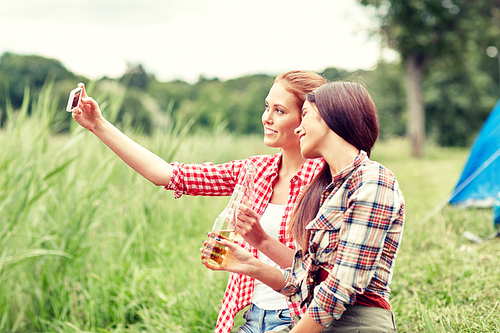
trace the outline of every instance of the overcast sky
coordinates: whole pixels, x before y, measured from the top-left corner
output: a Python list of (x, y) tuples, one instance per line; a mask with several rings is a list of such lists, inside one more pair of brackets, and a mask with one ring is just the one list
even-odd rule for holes
[(105, 75), (115, 78), (124, 74), (128, 63), (142, 64), (147, 72), (154, 74), (161, 81), (180, 79), (193, 83), (202, 75), (208, 78), (217, 77), (224, 80), (250, 74), (263, 73), (273, 75), (292, 69), (303, 69), (322, 71), (329, 66), (352, 70), (373, 68), (380, 56), (379, 41), (369, 34), (375, 22), (371, 10), (361, 6), (354, 0), (136, 0), (42, 0), (1, 0), (0, 5), (0, 53), (34, 54), (60, 60), (70, 71), (92, 78), (99, 78)]

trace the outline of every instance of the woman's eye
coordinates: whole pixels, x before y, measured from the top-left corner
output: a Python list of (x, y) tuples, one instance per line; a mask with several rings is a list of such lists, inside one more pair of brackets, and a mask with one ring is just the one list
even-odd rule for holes
[(284, 111), (278, 108), (277, 107), (276, 112), (280, 113), (284, 113)]

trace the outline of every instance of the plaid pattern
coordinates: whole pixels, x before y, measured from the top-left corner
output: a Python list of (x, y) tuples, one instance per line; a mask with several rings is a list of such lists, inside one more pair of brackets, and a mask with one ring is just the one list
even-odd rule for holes
[[(321, 207), (316, 217), (306, 227), (311, 230), (308, 252), (297, 251), (293, 266), (285, 271), (285, 277), (287, 284), (280, 292), (308, 306), (307, 313), (318, 323), (327, 326), (335, 319), (339, 319), (345, 310), (344, 304), (354, 304), (357, 295), (369, 290), (389, 301), (390, 286), (395, 260), (402, 235), (404, 218), (404, 200), (397, 181), (392, 173), (380, 164), (369, 159), (365, 152), (361, 152), (354, 162), (335, 176), (332, 182), (324, 191), (321, 201)], [(321, 267), (330, 273), (327, 279), (318, 285), (315, 281), (317, 272)]]
[[(244, 164), (254, 164), (257, 168), (254, 187), (255, 198), (252, 208), (261, 217), (269, 202), (272, 194), (272, 185), (278, 174), (278, 168), (282, 155), (279, 153), (274, 155), (264, 155), (251, 157), (244, 160), (239, 160), (217, 165), (211, 163), (193, 164), (172, 163), (174, 170), (170, 182), (164, 189), (174, 190), (174, 195), (177, 199), (183, 195), (224, 196), (230, 196), (236, 184), (242, 181), (245, 171)], [(254, 286), (254, 279), (244, 275), (231, 273), (220, 310), (215, 332), (230, 332), (234, 324), (234, 318), (240, 310), (249, 305)], [(295, 245), (293, 241), (287, 234), (287, 227), (292, 210), (301, 190), (306, 186), (321, 169), (324, 164), (323, 159), (315, 159), (306, 161), (298, 173), (290, 180), (289, 197), (281, 223), (278, 238), (280, 242), (295, 250)], [(295, 314), (302, 315), (306, 309), (300, 307), (299, 303), (289, 303), (289, 308), (292, 316)], [(258, 251), (246, 243), (241, 245), (253, 253), (256, 258)]]

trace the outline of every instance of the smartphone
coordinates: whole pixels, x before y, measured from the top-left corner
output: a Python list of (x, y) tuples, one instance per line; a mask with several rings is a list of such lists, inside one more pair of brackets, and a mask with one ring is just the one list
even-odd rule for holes
[(82, 96), (82, 88), (80, 87), (73, 89), (70, 93), (68, 102), (66, 110), (67, 112), (71, 112), (78, 107), (79, 104)]

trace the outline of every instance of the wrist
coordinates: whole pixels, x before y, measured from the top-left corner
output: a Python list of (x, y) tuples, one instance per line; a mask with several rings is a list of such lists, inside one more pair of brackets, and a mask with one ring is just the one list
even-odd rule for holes
[(269, 246), (269, 241), (271, 241), (275, 238), (273, 238), (268, 234), (265, 232), (264, 231), (260, 237), (258, 237), (258, 242), (254, 242), (254, 244), (251, 244), (253, 247), (261, 251), (264, 250), (266, 250), (266, 247)]
[(101, 117), (101, 118), (95, 120), (93, 126), (88, 130), (97, 136), (99, 137), (101, 133), (105, 132), (107, 127), (108, 126), (112, 124), (107, 121), (107, 120)]

